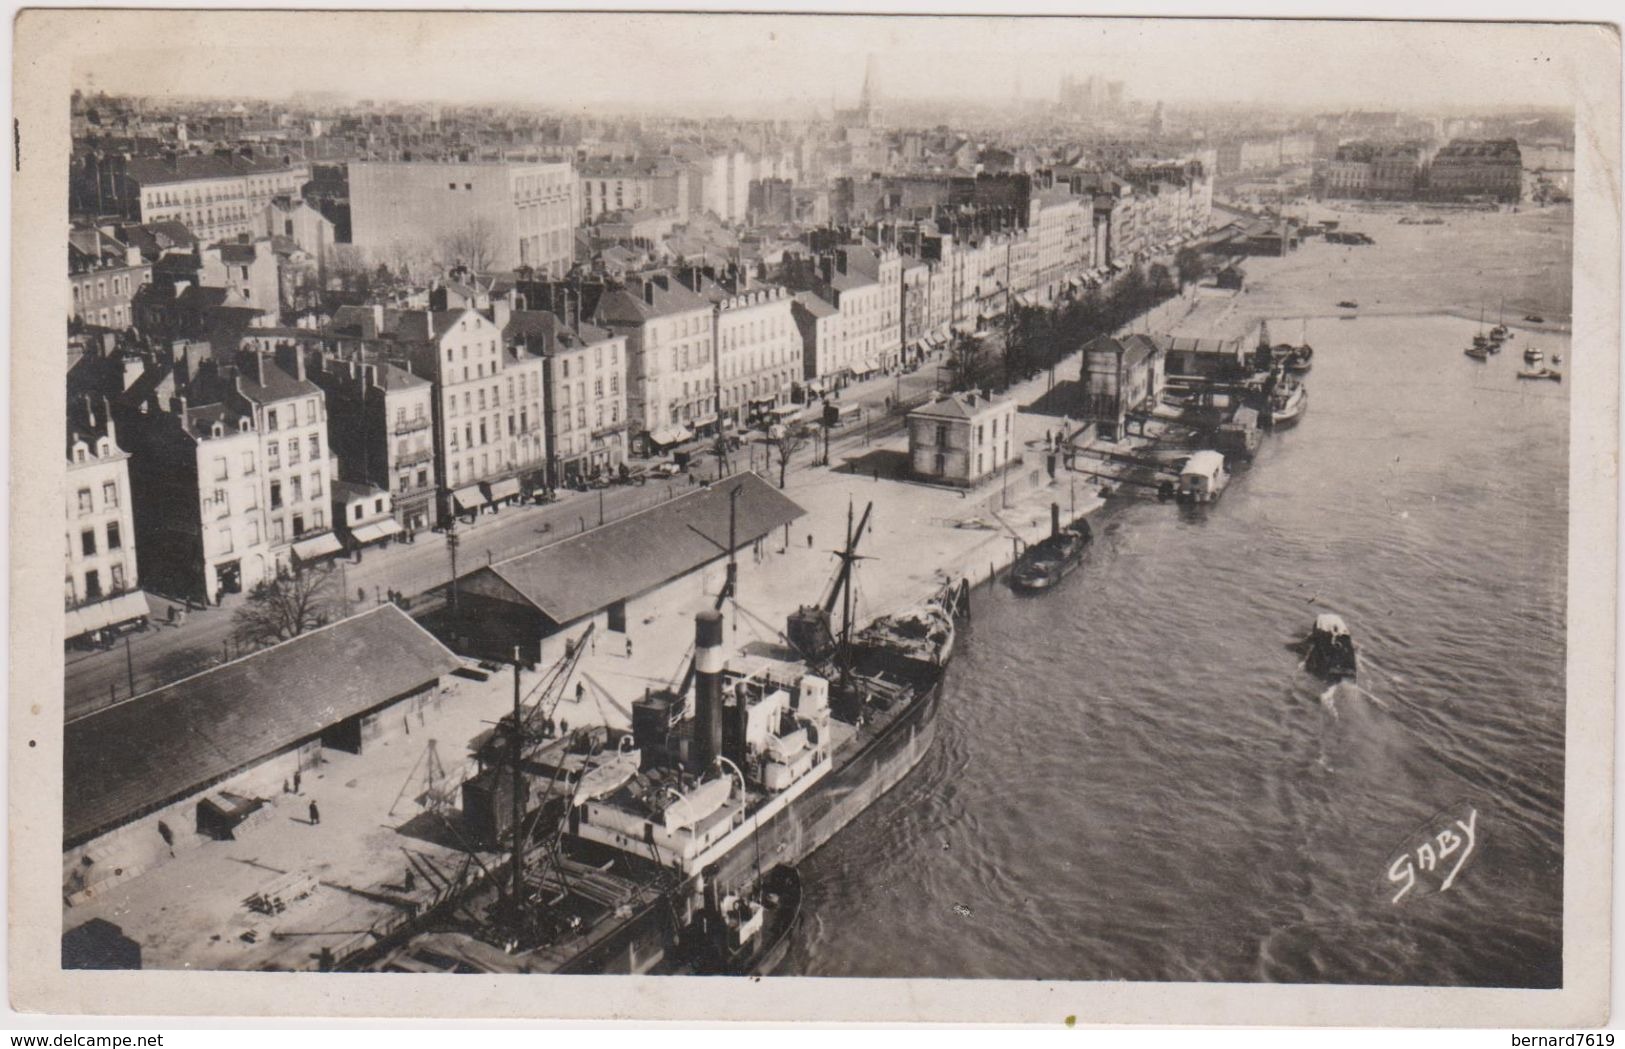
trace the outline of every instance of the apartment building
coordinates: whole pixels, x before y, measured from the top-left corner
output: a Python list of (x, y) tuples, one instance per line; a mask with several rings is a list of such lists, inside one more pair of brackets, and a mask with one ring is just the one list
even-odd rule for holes
[(72, 229), (69, 234), (69, 319), (108, 328), (126, 329), (134, 325), (133, 300), (137, 291), (152, 280), (153, 267), (137, 247), (124, 244), (107, 231), (96, 228)]
[(145, 224), (169, 221), (182, 222), (193, 235), (206, 243), (256, 232), (264, 210), (275, 196), (299, 197), (310, 176), (309, 165), (274, 159), (257, 159), (234, 155), (177, 155), (164, 158), (138, 158), (127, 161), (119, 175), (119, 197), (133, 204), (131, 217)]
[(665, 272), (630, 277), (624, 286), (605, 289), (591, 310), (584, 310), (593, 323), (627, 339), (627, 410), (630, 418), (633, 447), (640, 451), (679, 443), (687, 438), (714, 413), (715, 395), (714, 339), (711, 303)]
[(65, 537), (66, 543), (64, 598), (68, 617), (66, 637), (70, 639), (146, 613), (143, 599), (136, 593), (137, 602), (119, 601), (121, 596), (135, 593), (138, 583), (136, 540), (130, 499), (129, 454), (119, 446), (116, 426), (106, 408), (87, 400), (68, 406)]
[(433, 384), (434, 459), (439, 521), (444, 522), (465, 514), (475, 514), (521, 498), (523, 485), (543, 482), (547, 460), (542, 411), (542, 360), (526, 351), (504, 345), (503, 329), (507, 321), (505, 304), (490, 317), (470, 306), (443, 310), (398, 310), (380, 306), (340, 308), (328, 333), (341, 357), (354, 352), (376, 355)]
[(627, 336), (575, 319), (577, 305), (573, 300), (566, 319), (546, 310), (515, 310), (503, 332), (510, 346), (520, 347), (543, 360), (543, 414), (546, 442), (549, 452), (548, 483), (556, 487), (617, 471), (627, 457), (626, 434), (630, 424), (627, 411)]
[(577, 177), (570, 162), (449, 162), (353, 162), (349, 167), (352, 242), (371, 257), (433, 260), (445, 264), (460, 262), (478, 270), (513, 270), (526, 266), (542, 276), (561, 277), (573, 264), (573, 237), (579, 214)]

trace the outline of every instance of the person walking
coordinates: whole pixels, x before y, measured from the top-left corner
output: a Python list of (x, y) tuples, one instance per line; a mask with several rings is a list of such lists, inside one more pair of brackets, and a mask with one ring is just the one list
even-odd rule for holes
[(320, 813), (317, 803), (314, 799), (310, 801), (308, 811), (310, 825), (315, 826), (320, 824)]
[(292, 783), (293, 793), (297, 794), (300, 793), (301, 785), (301, 771), (296, 769), (293, 776)]

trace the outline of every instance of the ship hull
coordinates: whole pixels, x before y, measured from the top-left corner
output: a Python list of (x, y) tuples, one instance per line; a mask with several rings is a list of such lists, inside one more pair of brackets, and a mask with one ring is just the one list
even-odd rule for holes
[(715, 863), (715, 877), (725, 884), (749, 880), (758, 872), (779, 864), (799, 864), (914, 770), (929, 750), (934, 738), (942, 684), (940, 678), (927, 689), (898, 718), (862, 744), (810, 792), (755, 825), (749, 837)]

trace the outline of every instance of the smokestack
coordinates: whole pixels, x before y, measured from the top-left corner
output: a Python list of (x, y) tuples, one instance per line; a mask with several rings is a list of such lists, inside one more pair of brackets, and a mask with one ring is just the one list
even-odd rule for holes
[(704, 610), (695, 615), (695, 689), (696, 711), (690, 758), (694, 771), (703, 773), (722, 752), (722, 665), (723, 617), (718, 611)]

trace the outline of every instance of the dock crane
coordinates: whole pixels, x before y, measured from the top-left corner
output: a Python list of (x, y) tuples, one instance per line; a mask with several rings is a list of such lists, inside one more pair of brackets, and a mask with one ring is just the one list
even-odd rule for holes
[(832, 627), (832, 615), (837, 602), (843, 605), (842, 641), (849, 640), (852, 620), (852, 573), (855, 562), (866, 559), (856, 553), (857, 545), (868, 525), (873, 505), (871, 501), (854, 527), (852, 504), (848, 509), (846, 540), (842, 550), (832, 551), (842, 562), (822, 599), (818, 604), (801, 606), (788, 617), (786, 635), (792, 646), (808, 661), (824, 660), (836, 650), (836, 642)]

